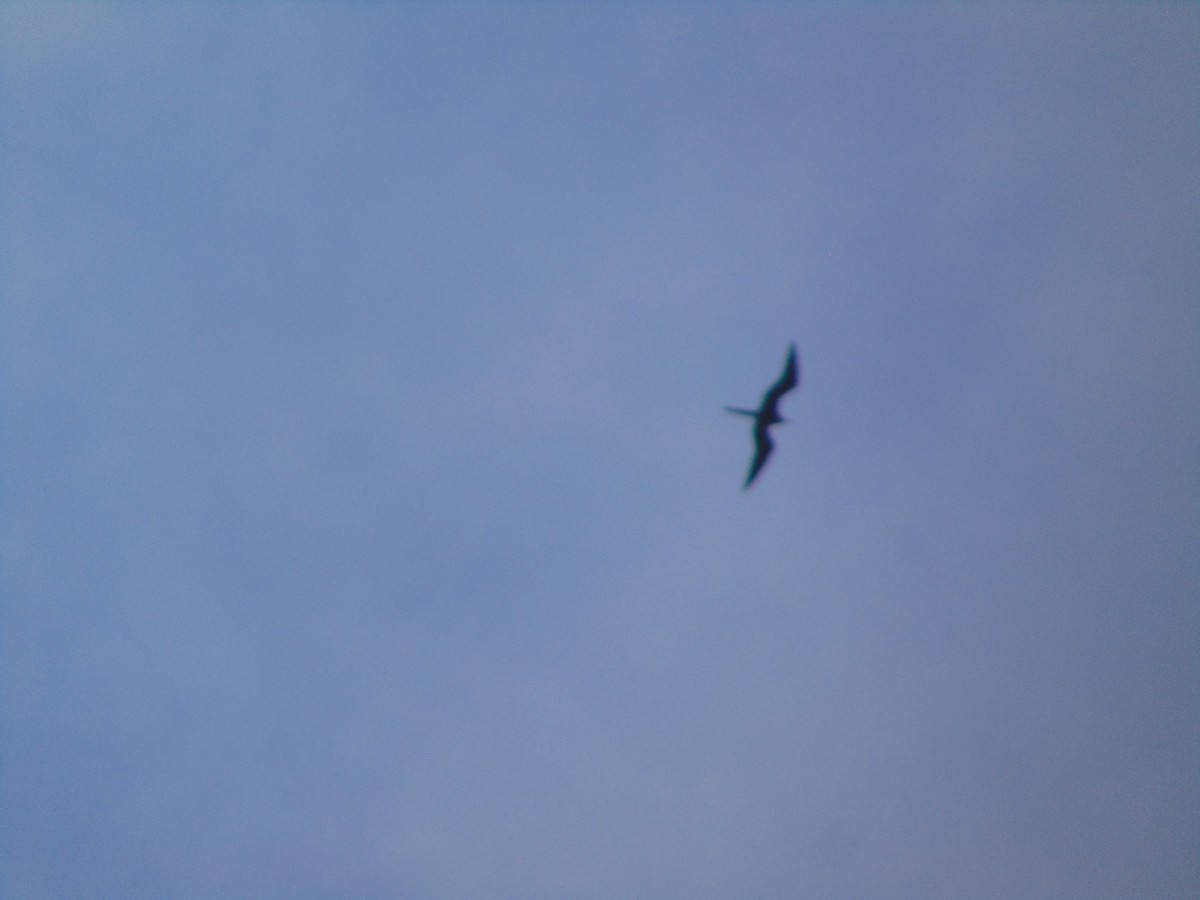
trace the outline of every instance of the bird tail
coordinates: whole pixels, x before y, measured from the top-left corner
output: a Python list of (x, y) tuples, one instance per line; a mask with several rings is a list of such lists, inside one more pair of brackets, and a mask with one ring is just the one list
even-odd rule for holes
[(757, 411), (731, 407), (727, 406), (723, 408), (728, 412), (751, 417), (757, 417)]

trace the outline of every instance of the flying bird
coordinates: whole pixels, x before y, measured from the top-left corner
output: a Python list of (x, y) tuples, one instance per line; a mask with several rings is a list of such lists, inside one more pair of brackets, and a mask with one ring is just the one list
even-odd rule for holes
[(774, 446), (767, 431), (771, 425), (786, 421), (779, 415), (778, 404), (781, 398), (799, 384), (800, 378), (795, 344), (791, 343), (782, 375), (765, 393), (759, 408), (755, 410), (729, 407), (725, 407), (726, 411), (754, 418), (753, 435), (755, 446), (755, 452), (742, 490), (748, 489), (764, 466)]

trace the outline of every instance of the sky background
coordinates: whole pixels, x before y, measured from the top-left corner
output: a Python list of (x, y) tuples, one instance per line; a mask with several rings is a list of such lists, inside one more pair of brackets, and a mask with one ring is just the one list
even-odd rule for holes
[[(145, 4), (10, 2), (0, 12), (0, 247), (3, 494), (0, 892), (7, 898), (839, 898), (1186, 897), (1200, 893), (1200, 7), (1189, 4)], [(796, 341), (805, 383), (785, 400), (775, 456), (750, 492), (739, 490), (752, 449), (746, 423), (721, 407), (755, 405)]]

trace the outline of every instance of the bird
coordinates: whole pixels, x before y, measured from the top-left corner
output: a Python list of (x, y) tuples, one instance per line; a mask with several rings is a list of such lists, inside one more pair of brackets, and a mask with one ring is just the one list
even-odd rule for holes
[(742, 490), (748, 489), (754, 481), (764, 466), (774, 446), (768, 431), (771, 425), (787, 421), (779, 415), (778, 406), (780, 399), (800, 383), (800, 371), (795, 344), (791, 342), (783, 371), (778, 379), (765, 393), (758, 409), (754, 410), (731, 407), (724, 407), (729, 412), (754, 418), (753, 437), (755, 445), (755, 451)]

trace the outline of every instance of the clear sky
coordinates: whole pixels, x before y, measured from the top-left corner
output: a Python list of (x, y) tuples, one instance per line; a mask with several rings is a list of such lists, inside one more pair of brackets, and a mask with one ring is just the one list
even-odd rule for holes
[[(0, 286), (2, 290), (2, 875), (5, 898), (247, 898), (1126, 898), (1200, 896), (1200, 6), (1189, 4), (516, 4), (8, 2), (0, 14)], [(785, 399), (775, 455), (751, 491), (739, 490), (751, 452), (749, 424), (721, 407), (755, 405), (793, 342), (800, 348), (805, 384)]]

